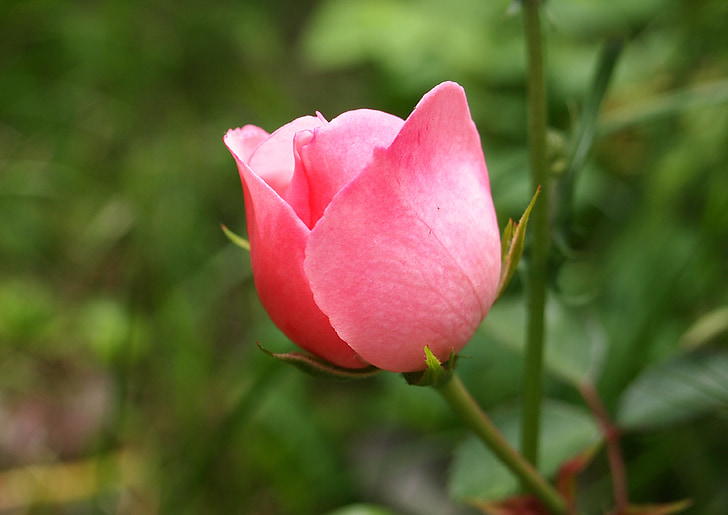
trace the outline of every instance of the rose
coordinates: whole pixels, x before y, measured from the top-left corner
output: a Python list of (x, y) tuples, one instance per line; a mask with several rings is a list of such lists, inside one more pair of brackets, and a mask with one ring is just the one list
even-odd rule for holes
[(300, 117), (270, 134), (252, 125), (228, 131), (223, 139), (237, 162), (244, 189), (253, 276), (260, 300), (274, 323), (297, 345), (342, 368), (360, 368), (370, 364), (396, 373), (425, 369), (425, 345), (442, 361), (465, 346), (493, 304), (500, 273), (500, 239), (483, 151), (462, 87), (447, 81), (425, 95), (406, 121), (384, 112), (363, 109), (346, 112), (328, 122), (320, 115)]

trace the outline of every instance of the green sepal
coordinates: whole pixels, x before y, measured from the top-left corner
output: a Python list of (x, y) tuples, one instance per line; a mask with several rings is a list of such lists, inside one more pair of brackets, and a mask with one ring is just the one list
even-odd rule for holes
[(495, 299), (499, 298), (515, 274), (519, 262), (523, 253), (526, 229), (528, 220), (533, 207), (540, 192), (540, 185), (520, 219), (516, 224), (511, 218), (504, 229), (501, 244), (501, 270), (500, 279)]
[(245, 250), (250, 251), (250, 245), (249, 241), (236, 234), (232, 231), (225, 225), (221, 223), (221, 227), (224, 233), (231, 242), (237, 246)]
[(431, 351), (428, 346), (424, 346), (426, 367), (423, 371), (402, 373), (408, 384), (418, 386), (437, 386), (449, 380), (452, 375), (455, 365), (456, 357), (453, 350), (447, 362), (443, 365), (435, 355)]
[(318, 378), (341, 380), (363, 379), (371, 377), (381, 372), (381, 370), (373, 366), (360, 369), (348, 369), (337, 366), (319, 357), (299, 352), (281, 353), (274, 353), (264, 348), (258, 343), (258, 347), (266, 354), (283, 362), (290, 364), (311, 375)]

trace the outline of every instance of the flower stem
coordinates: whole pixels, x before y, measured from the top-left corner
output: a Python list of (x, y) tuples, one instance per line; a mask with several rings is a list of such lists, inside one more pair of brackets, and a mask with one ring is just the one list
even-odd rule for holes
[(565, 515), (568, 511), (564, 500), (560, 495), (530, 463), (510, 445), (473, 398), (465, 387), (457, 374), (453, 373), (449, 379), (435, 387), (462, 421), (478, 436), (503, 464), (509, 468), (533, 494), (537, 496), (552, 513), (558, 515)]
[(608, 459), (612, 477), (613, 488), (617, 514), (627, 514), (629, 503), (626, 475), (626, 470), (620, 444), (620, 430), (612, 421), (596, 389), (592, 383), (586, 382), (580, 385), (579, 390), (598, 423), (606, 443)]
[(522, 0), (527, 52), (528, 80), (528, 134), (533, 188), (541, 186), (541, 195), (533, 210), (532, 219), (528, 285), (529, 290), (527, 341), (525, 359), (521, 445), (524, 456), (536, 466), (538, 458), (538, 437), (540, 429), (544, 335), (544, 315), (546, 299), (546, 285), (547, 263), (550, 241), (550, 225), (549, 221), (551, 189), (549, 184), (546, 157), (546, 123), (547, 115), (541, 28), (539, 11), (541, 0)]

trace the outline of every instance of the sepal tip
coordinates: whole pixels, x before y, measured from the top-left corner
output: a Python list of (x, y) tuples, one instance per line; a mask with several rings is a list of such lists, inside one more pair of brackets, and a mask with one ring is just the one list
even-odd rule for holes
[(229, 240), (234, 244), (239, 247), (245, 250), (250, 251), (250, 245), (249, 241), (242, 237), (236, 234), (228, 228), (225, 224), (221, 224), (221, 228), (224, 233)]
[(349, 369), (337, 366), (323, 359), (316, 356), (299, 352), (279, 353), (275, 353), (266, 349), (257, 342), (257, 346), (266, 354), (280, 361), (290, 364), (311, 375), (318, 378), (341, 380), (363, 379), (371, 377), (378, 374), (382, 370), (372, 366), (361, 369)]
[(540, 185), (520, 219), (517, 223), (510, 219), (504, 229), (501, 242), (502, 261), (500, 279), (495, 299), (499, 298), (514, 276), (523, 252), (527, 222), (540, 192)]
[(421, 371), (404, 373), (403, 375), (408, 384), (419, 386), (437, 386), (442, 384), (450, 379), (454, 370), (456, 358), (454, 351), (451, 351), (449, 358), (443, 365), (440, 361), (431, 351), (428, 346), (424, 347), (426, 368)]

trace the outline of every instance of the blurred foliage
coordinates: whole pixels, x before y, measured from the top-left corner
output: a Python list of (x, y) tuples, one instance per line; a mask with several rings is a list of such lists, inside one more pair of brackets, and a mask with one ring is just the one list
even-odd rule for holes
[[(445, 486), (450, 454), (464, 431), (431, 390), (408, 387), (402, 378), (389, 374), (351, 384), (314, 380), (258, 351), (256, 341), (277, 352), (292, 348), (268, 320), (254, 294), (247, 255), (225, 239), (220, 223), (244, 235), (243, 198), (234, 163), (221, 142), (226, 129), (252, 123), (270, 130), (302, 114), (320, 111), (329, 118), (345, 110), (367, 106), (406, 116), (423, 93), (444, 79), (463, 83), (483, 141), (500, 223), (520, 214), (531, 196), (525, 149), (524, 64), (521, 20), (510, 1), (354, 0), (238, 2), (4, 0), (0, 5), (0, 488), (0, 513), (199, 513), (316, 514), (353, 504), (339, 513), (460, 514), (470, 510), (448, 500)], [(550, 0), (547, 4), (548, 81), (554, 142), (570, 141), (603, 42), (610, 37), (627, 38), (599, 118), (595, 148), (577, 180), (571, 220), (556, 251), (549, 339), (555, 345), (547, 394), (575, 410), (584, 410), (570, 383), (592, 373), (607, 404), (632, 430), (624, 438), (631, 492), (636, 502), (667, 502), (691, 496), (694, 514), (728, 513), (726, 361), (728, 288), (728, 57), (728, 4), (720, 0), (654, 0), (644, 1)], [(460, 360), (460, 375), (486, 407), (517, 406), (521, 367), (512, 333), (502, 332), (523, 302), (519, 276)], [(597, 459), (584, 476), (586, 505), (601, 507), (609, 491), (606, 465)]]

